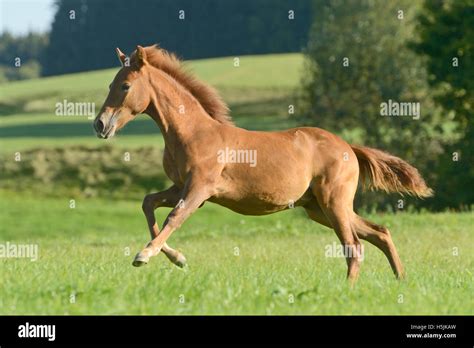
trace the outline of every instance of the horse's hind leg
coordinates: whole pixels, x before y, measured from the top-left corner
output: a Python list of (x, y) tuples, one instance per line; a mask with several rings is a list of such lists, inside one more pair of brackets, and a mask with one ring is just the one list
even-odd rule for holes
[(355, 215), (354, 226), (359, 237), (369, 242), (379, 248), (386, 256), (389, 261), (393, 271), (395, 273), (396, 277), (400, 279), (404, 277), (404, 273), (402, 265), (395, 246), (392, 240), (391, 235), (388, 229), (364, 219), (357, 215)]
[[(143, 211), (146, 217), (152, 240), (157, 237), (160, 232), (156, 220), (154, 213), (154, 210), (159, 207), (168, 207), (173, 208), (178, 204), (181, 191), (175, 186), (173, 186), (168, 189), (157, 193), (149, 194), (144, 198), (142, 206)], [(165, 243), (161, 250), (171, 262), (180, 267), (184, 267), (186, 263), (186, 260), (183, 254), (169, 246)]]
[[(389, 230), (383, 226), (378, 225), (363, 218), (354, 213), (354, 217), (352, 219), (352, 226), (355, 230), (358, 237), (372, 244), (381, 250), (386, 256), (389, 261), (393, 271), (395, 273), (396, 277), (400, 279), (404, 277), (403, 267), (392, 239)], [(315, 199), (304, 206), (305, 209), (308, 215), (312, 220), (330, 228), (333, 228), (329, 220), (325, 215), (323, 211)]]
[[(386, 256), (390, 263), (391, 267), (397, 278), (402, 279), (404, 275), (403, 267), (392, 239), (389, 230), (383, 226), (378, 225), (367, 220), (353, 213), (351, 218), (352, 224), (352, 228), (356, 233), (358, 237), (369, 242), (381, 250)], [(330, 222), (319, 205), (316, 199), (314, 199), (307, 203), (304, 207), (308, 215), (312, 220), (330, 228), (333, 228)]]
[(333, 184), (317, 188), (313, 188), (313, 192), (317, 199), (320, 208), (327, 220), (321, 220), (321, 221), (330, 223), (337, 235), (344, 248), (346, 260), (348, 267), (347, 277), (352, 283), (356, 281), (359, 273), (361, 252), (362, 252), (362, 247), (358, 237), (353, 228), (352, 220), (354, 214), (352, 208), (352, 203), (355, 190), (349, 189), (347, 183), (339, 185)]

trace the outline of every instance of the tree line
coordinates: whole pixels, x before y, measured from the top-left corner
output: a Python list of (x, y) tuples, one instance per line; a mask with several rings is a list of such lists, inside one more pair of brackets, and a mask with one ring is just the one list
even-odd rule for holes
[[(56, 9), (48, 44), (42, 45), (42, 52), (37, 52), (35, 59), (40, 62), (42, 75), (46, 76), (70, 73), (111, 67), (116, 65), (114, 54), (115, 47), (119, 47), (125, 52), (131, 52), (137, 44), (148, 45), (158, 43), (163, 47), (178, 54), (185, 59), (193, 59), (224, 56), (289, 52), (299, 52), (306, 45), (308, 32), (311, 20), (311, 0), (302, 0), (291, 2), (284, 0), (158, 0), (128, 1), (100, 0), (57, 0), (54, 5)], [(13, 49), (2, 51), (9, 64), (23, 51)]]

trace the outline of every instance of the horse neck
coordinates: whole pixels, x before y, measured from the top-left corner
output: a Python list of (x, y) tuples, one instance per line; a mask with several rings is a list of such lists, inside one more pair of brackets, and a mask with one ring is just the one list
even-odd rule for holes
[(199, 130), (208, 127), (212, 127), (217, 125), (217, 121), (213, 119), (209, 116), (195, 97), (182, 86), (172, 78), (163, 72), (157, 69), (152, 69), (150, 83), (153, 91), (150, 104), (145, 112), (152, 117), (159, 127), (164, 137), (165, 143), (168, 147), (173, 146), (176, 142), (187, 143), (191, 142), (194, 134)]

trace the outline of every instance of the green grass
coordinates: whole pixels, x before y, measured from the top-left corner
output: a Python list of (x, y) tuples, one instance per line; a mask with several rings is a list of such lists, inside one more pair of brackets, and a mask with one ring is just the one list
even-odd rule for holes
[[(299, 209), (264, 217), (245, 217), (208, 203), (191, 217), (170, 239), (170, 245), (182, 250), (190, 265), (184, 270), (175, 267), (162, 255), (153, 258), (147, 266), (138, 269), (131, 266), (132, 257), (149, 239), (138, 201), (103, 201), (95, 199), (77, 200), (75, 209), (69, 209), (69, 198), (57, 199), (22, 196), (4, 191), (0, 203), (0, 219), (2, 223), (1, 243), (33, 243), (39, 245), (39, 259), (34, 262), (27, 259), (0, 258), (0, 280), (2, 288), (0, 300), (0, 314), (472, 314), (474, 310), (472, 298), (474, 259), (471, 248), (474, 243), (472, 231), (474, 213), (413, 214), (379, 215), (370, 217), (373, 221), (384, 224), (391, 229), (408, 276), (406, 280), (399, 282), (393, 277), (387, 261), (381, 252), (367, 244), (359, 282), (351, 289), (345, 279), (346, 266), (343, 259), (325, 257), (325, 246), (338, 240), (333, 232), (308, 220)], [(157, 216), (161, 222), (169, 209), (158, 209)], [(459, 256), (453, 255), (453, 248), (458, 248)], [(71, 294), (75, 294), (75, 303), (70, 302)]]
[[(69, 208), (70, 197), (48, 198), (25, 189), (21, 192), (0, 191), (0, 243), (35, 244), (39, 245), (39, 259), (34, 262), (27, 259), (0, 258), (0, 314), (472, 314), (474, 310), (472, 298), (474, 259), (472, 252), (474, 213), (466, 213), (373, 215), (369, 218), (390, 228), (408, 274), (406, 281), (396, 281), (383, 254), (368, 244), (359, 282), (351, 289), (345, 279), (346, 267), (344, 259), (325, 257), (325, 247), (338, 240), (333, 232), (308, 220), (299, 209), (264, 217), (245, 217), (208, 203), (188, 220), (170, 239), (170, 245), (183, 250), (190, 265), (184, 270), (178, 269), (162, 255), (157, 256), (145, 267), (138, 269), (131, 267), (133, 257), (149, 240), (139, 201), (77, 199), (75, 210)], [(54, 114), (55, 104), (66, 99), (73, 102), (95, 102), (97, 112), (108, 91), (107, 87), (119, 68), (18, 82), (0, 85), (0, 152), (9, 155), (29, 148), (76, 145), (102, 146), (106, 144), (127, 148), (149, 145), (163, 147), (163, 139), (152, 121), (143, 116), (127, 125), (117, 138), (105, 142), (96, 138), (87, 117), (59, 117)], [(234, 67), (234, 57), (200, 60), (188, 63), (199, 77), (218, 88), (230, 106), (236, 123), (248, 129), (280, 129), (295, 126), (297, 121), (288, 116), (288, 105), (295, 103), (294, 94), (303, 73), (303, 56), (298, 54), (240, 57), (240, 67)], [(158, 209), (158, 220), (163, 221), (168, 209)], [(453, 248), (459, 248), (459, 256), (453, 255)]]
[[(0, 151), (12, 153), (38, 146), (46, 147), (79, 144), (102, 146), (105, 142), (95, 139), (92, 128), (92, 121), (85, 116), (79, 117), (61, 117), (55, 115), (56, 103), (61, 103), (65, 100), (72, 102), (94, 102), (97, 113), (108, 92), (108, 85), (118, 71), (118, 67), (111, 69), (15, 82), (0, 85)], [(248, 129), (281, 129), (296, 126), (296, 121), (288, 115), (288, 104), (294, 104), (294, 90), (298, 85), (303, 67), (303, 57), (299, 54), (276, 54), (278, 55), (240, 56), (240, 67), (234, 67), (234, 57), (199, 60), (186, 63), (200, 78), (219, 89), (230, 106), (237, 124)], [(127, 125), (122, 132), (118, 146), (126, 148), (147, 145), (163, 145), (158, 128), (148, 117), (143, 116)]]

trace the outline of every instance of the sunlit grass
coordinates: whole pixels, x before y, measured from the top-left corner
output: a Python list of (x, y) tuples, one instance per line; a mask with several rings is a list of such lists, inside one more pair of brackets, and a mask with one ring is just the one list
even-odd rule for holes
[[(170, 239), (170, 245), (184, 251), (189, 264), (186, 270), (178, 269), (162, 255), (155, 257), (147, 266), (138, 269), (130, 266), (134, 255), (147, 242), (148, 234), (138, 201), (105, 201), (94, 199), (77, 200), (75, 209), (69, 208), (69, 199), (47, 199), (19, 196), (3, 191), (0, 206), (2, 227), (0, 242), (39, 244), (39, 259), (35, 262), (25, 259), (0, 259), (1, 292), (0, 314), (472, 314), (474, 307), (472, 300), (474, 259), (470, 249), (474, 242), (472, 231), (473, 213), (371, 215), (372, 220), (390, 227), (408, 275), (406, 281), (396, 281), (383, 254), (367, 244), (359, 282), (351, 290), (345, 279), (346, 265), (343, 259), (325, 257), (325, 247), (338, 240), (333, 232), (308, 220), (300, 209), (263, 217), (245, 217), (208, 203), (191, 217)], [(157, 216), (161, 222), (169, 209), (158, 209)]]

